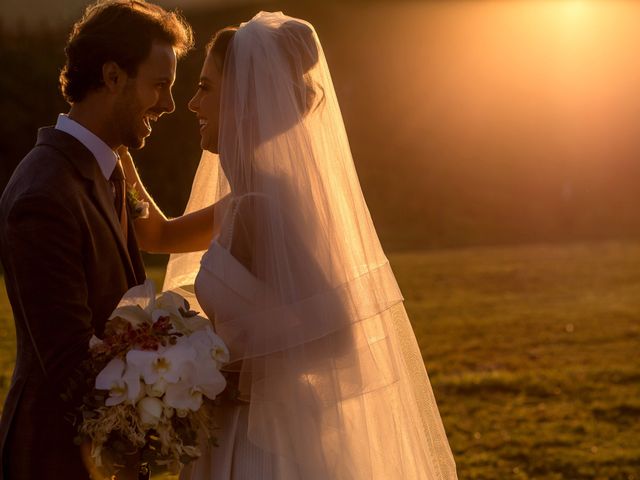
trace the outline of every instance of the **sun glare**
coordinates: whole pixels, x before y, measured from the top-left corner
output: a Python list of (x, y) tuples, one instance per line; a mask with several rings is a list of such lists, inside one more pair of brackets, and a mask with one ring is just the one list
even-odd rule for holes
[[(423, 59), (410, 77), (401, 69), (389, 83), (400, 81), (407, 86), (406, 112), (416, 111), (405, 120), (409, 126), (430, 124), (429, 128), (455, 138), (465, 137), (465, 142), (456, 142), (456, 149), (475, 152), (485, 148), (491, 151), (502, 148), (498, 138), (517, 138), (514, 144), (527, 146), (525, 150), (540, 150), (539, 156), (584, 165), (597, 162), (607, 163), (611, 149), (633, 149), (632, 132), (637, 132), (640, 98), (637, 93), (640, 77), (640, 36), (636, 22), (640, 15), (640, 3), (617, 0), (525, 0), (509, 2), (497, 0), (484, 2), (453, 2), (447, 6), (411, 7), (411, 16), (416, 19), (407, 26), (406, 20), (395, 34), (404, 38), (404, 45), (416, 45), (413, 57)], [(395, 58), (391, 49), (384, 58)]]
[(590, 31), (600, 14), (608, 12), (602, 12), (603, 5), (593, 0), (554, 0), (556, 1), (543, 2), (537, 7), (531, 8), (531, 11), (537, 11), (540, 25), (544, 25), (545, 23), (561, 36), (567, 38), (578, 37), (582, 43), (589, 37)]
[(590, 2), (583, 0), (567, 0), (561, 4), (560, 7), (564, 12), (568, 19), (577, 21), (583, 19), (585, 15), (589, 14), (590, 7)]

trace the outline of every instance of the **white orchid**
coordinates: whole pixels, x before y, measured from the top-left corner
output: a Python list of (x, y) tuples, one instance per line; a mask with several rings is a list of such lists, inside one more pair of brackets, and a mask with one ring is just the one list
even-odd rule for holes
[(195, 360), (197, 353), (194, 348), (187, 344), (183, 343), (177, 344), (154, 351), (130, 350), (127, 354), (126, 359), (128, 363), (141, 372), (142, 377), (147, 385), (153, 385), (162, 379), (168, 383), (175, 383), (180, 380), (185, 364)]
[(187, 304), (184, 298), (172, 291), (167, 291), (161, 293), (156, 299), (154, 309), (152, 313), (153, 320), (154, 322), (160, 317), (168, 316), (174, 326), (183, 320), (183, 313), (186, 313), (187, 309)]
[(109, 318), (111, 320), (118, 317), (126, 320), (134, 326), (138, 326), (142, 324), (151, 322), (151, 312), (155, 304), (155, 287), (152, 281), (148, 279), (141, 285), (135, 286), (127, 291), (117, 307)]
[(191, 362), (185, 365), (182, 381), (177, 383), (168, 385), (164, 399), (165, 403), (169, 406), (175, 408), (179, 416), (181, 411), (188, 410), (195, 411), (199, 409), (202, 404), (202, 395), (214, 400), (226, 387), (226, 381), (224, 377), (217, 368), (215, 361), (210, 358), (206, 363), (197, 362), (199, 363)]
[(168, 303), (159, 303), (156, 299), (155, 286), (152, 280), (148, 279), (143, 284), (132, 288), (126, 292), (119, 304), (110, 317), (109, 320), (119, 317), (129, 322), (135, 327), (145, 323), (154, 323), (160, 318), (165, 317), (180, 316), (179, 310), (174, 308)]
[(199, 390), (185, 383), (169, 385), (164, 400), (166, 404), (175, 409), (179, 417), (184, 417), (186, 412), (191, 411), (196, 411), (202, 406), (202, 392)]
[(216, 363), (216, 367), (219, 368), (224, 364), (229, 362), (229, 350), (220, 337), (214, 333), (210, 325), (206, 327), (196, 331), (180, 341), (185, 341), (192, 345), (198, 353), (198, 362), (204, 364), (213, 359)]
[(137, 409), (138, 413), (143, 424), (149, 426), (156, 426), (162, 417), (165, 406), (160, 399), (152, 397), (145, 397), (137, 403)]
[(106, 399), (105, 404), (107, 406), (117, 405), (126, 401), (130, 403), (135, 403), (139, 396), (141, 391), (140, 373), (135, 367), (127, 366), (124, 361), (119, 358), (115, 358), (110, 361), (96, 377), (95, 388), (101, 390), (109, 390), (109, 398)]
[(176, 331), (180, 332), (184, 335), (188, 335), (195, 331), (212, 325), (209, 320), (192, 312), (189, 316), (186, 315), (189, 306), (184, 297), (173, 291), (165, 291), (156, 300), (156, 307), (165, 310), (170, 317), (172, 323)]
[(160, 294), (157, 298), (156, 303), (157, 308), (163, 309), (169, 313), (172, 316), (181, 317), (180, 309), (186, 310), (186, 306), (185, 299), (176, 293), (171, 291), (165, 291)]
[(134, 287), (127, 291), (118, 306), (111, 315), (110, 320), (119, 317), (129, 322), (135, 327), (145, 323), (153, 324), (160, 318), (169, 317), (174, 328), (178, 332), (187, 335), (194, 331), (211, 325), (208, 319), (198, 315), (182, 316), (188, 311), (188, 305), (183, 297), (174, 291), (166, 291), (156, 297), (154, 281), (147, 279), (144, 284)]
[(164, 399), (166, 404), (176, 409), (179, 414), (186, 410), (196, 410), (201, 407), (203, 395), (213, 400), (226, 388), (226, 380), (219, 370), (220, 366), (229, 361), (229, 351), (221, 338), (216, 335), (209, 324), (204, 328), (200, 329), (187, 336), (178, 339), (178, 345), (189, 345), (197, 352), (195, 360), (184, 365), (182, 380), (176, 384), (168, 385)]

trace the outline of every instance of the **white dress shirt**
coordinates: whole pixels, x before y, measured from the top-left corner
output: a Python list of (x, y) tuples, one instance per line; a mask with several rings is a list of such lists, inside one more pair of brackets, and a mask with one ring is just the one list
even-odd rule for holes
[(105, 178), (109, 180), (118, 161), (118, 156), (105, 142), (89, 130), (77, 122), (71, 119), (65, 114), (59, 114), (55, 128), (56, 129), (67, 133), (75, 138), (80, 142), (94, 155)]

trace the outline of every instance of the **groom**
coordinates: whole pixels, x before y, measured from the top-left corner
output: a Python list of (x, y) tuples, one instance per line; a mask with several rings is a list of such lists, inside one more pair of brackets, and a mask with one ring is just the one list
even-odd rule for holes
[(71, 406), (60, 399), (69, 378), (87, 355), (90, 336), (101, 335), (106, 321), (126, 290), (144, 281), (144, 269), (127, 211), (126, 193), (116, 152), (117, 147), (141, 148), (151, 131), (151, 123), (175, 109), (171, 89), (175, 78), (176, 60), (190, 49), (193, 43), (191, 29), (180, 17), (142, 0), (102, 0), (91, 6), (74, 26), (66, 47), (66, 64), (60, 76), (62, 92), (72, 107), (67, 115), (59, 115), (56, 126), (39, 130), (36, 145), (17, 167), (0, 200), (0, 254), (5, 273), (5, 281), (15, 320), (17, 339), (17, 359), (11, 387), (5, 403), (0, 426), (1, 479), (58, 479), (85, 480), (89, 477), (78, 446), (74, 445), (75, 428), (67, 419)]

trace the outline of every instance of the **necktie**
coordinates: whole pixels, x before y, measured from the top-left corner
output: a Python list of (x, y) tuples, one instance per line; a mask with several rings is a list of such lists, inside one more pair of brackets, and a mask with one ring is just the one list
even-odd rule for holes
[(126, 193), (126, 185), (123, 171), (119, 160), (110, 178), (114, 191), (114, 206), (119, 219), (121, 228), (126, 244), (128, 235), (127, 218)]

